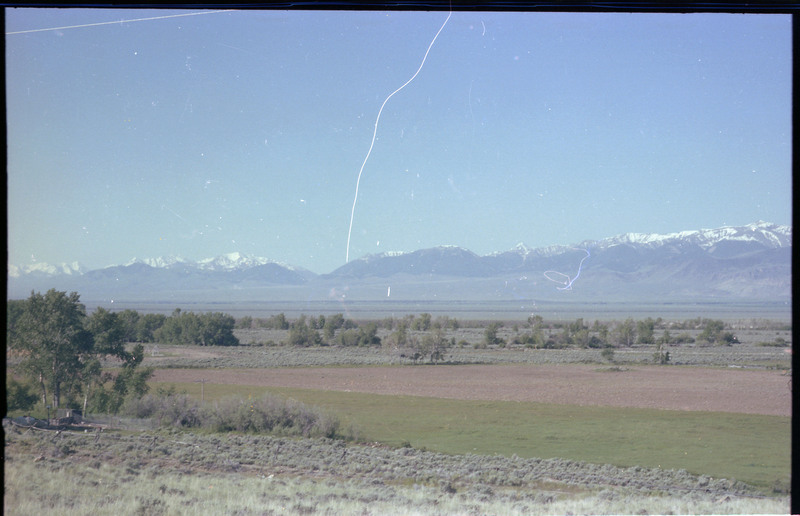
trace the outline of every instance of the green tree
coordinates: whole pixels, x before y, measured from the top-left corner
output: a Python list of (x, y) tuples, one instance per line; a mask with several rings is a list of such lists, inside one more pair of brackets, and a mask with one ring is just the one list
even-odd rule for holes
[(138, 324), (141, 317), (137, 311), (131, 309), (127, 309), (117, 313), (122, 325), (124, 334), (123, 339), (127, 342), (137, 342), (138, 332)]
[(609, 329), (607, 324), (603, 324), (598, 321), (595, 321), (595, 326), (598, 338), (603, 346), (607, 346), (609, 337)]
[(28, 410), (34, 406), (39, 397), (35, 392), (35, 387), (25, 382), (20, 382), (9, 375), (6, 380), (6, 389), (7, 411), (22, 410)]
[(630, 347), (635, 341), (636, 333), (636, 328), (633, 319), (630, 318), (617, 325), (614, 331), (617, 344)]
[(581, 348), (594, 347), (600, 347), (591, 339), (595, 338), (589, 334), (589, 330), (584, 328), (575, 332), (571, 337), (572, 344), (576, 346)]
[(136, 330), (134, 342), (144, 342), (148, 343), (155, 342), (155, 332), (162, 327), (166, 319), (166, 316), (162, 314), (145, 314), (140, 316), (136, 324)]
[(48, 392), (52, 399), (53, 408), (58, 408), (63, 395), (80, 390), (81, 376), (86, 359), (92, 353), (93, 341), (91, 334), (84, 327), (86, 316), (85, 307), (80, 302), (79, 295), (75, 292), (68, 294), (51, 289), (46, 294), (34, 293), (27, 299), (22, 310), (7, 332), (8, 346), (22, 357), (17, 369), (23, 374), (38, 383), (43, 404), (47, 404)]
[(199, 339), (201, 345), (210, 346), (234, 346), (239, 345), (238, 339), (234, 336), (233, 331), (235, 324), (235, 319), (230, 315), (217, 312), (202, 314), (199, 318)]
[(242, 329), (251, 329), (253, 325), (253, 318), (250, 316), (244, 316), (237, 320), (235, 327)]
[(192, 312), (182, 312), (177, 308), (171, 316), (166, 318), (162, 326), (154, 332), (154, 337), (157, 342), (171, 344), (215, 346), (232, 346), (239, 345), (238, 339), (234, 336), (233, 331), (236, 323), (234, 318), (230, 315), (217, 312), (198, 315)]
[(430, 330), (432, 317), (430, 313), (423, 313), (418, 316), (420, 317), (413, 321), (412, 329), (419, 331), (426, 331)]
[(498, 331), (502, 324), (498, 322), (491, 322), (485, 329), (485, 340), (486, 345), (500, 345), (504, 343), (503, 339), (498, 337)]
[(386, 344), (389, 348), (400, 349), (405, 348), (408, 343), (408, 327), (409, 323), (407, 319), (401, 319), (397, 321), (396, 329), (386, 340)]
[[(93, 352), (84, 365), (83, 379), (85, 383), (84, 400), (83, 406), (86, 411), (90, 396), (92, 401), (91, 407), (94, 411), (116, 413), (128, 395), (140, 397), (148, 391), (147, 381), (153, 374), (153, 368), (140, 367), (144, 358), (144, 347), (138, 343), (130, 352), (125, 349), (127, 323), (125, 314), (111, 312), (99, 307), (87, 320), (86, 325), (94, 340)], [(102, 371), (101, 360), (112, 357), (122, 362), (121, 369), (114, 371)]]
[(532, 315), (527, 318), (528, 323), (532, 329), (542, 328), (543, 326), (543, 317), (540, 315)]
[(447, 345), (447, 341), (444, 328), (435, 328), (430, 337), (428, 348), (428, 354), (432, 363), (435, 363), (444, 359), (444, 351)]
[(345, 320), (343, 314), (338, 313), (330, 316), (326, 318), (323, 327), (323, 336), (326, 342), (331, 343), (333, 340), (336, 331), (344, 326)]
[(322, 340), (318, 332), (307, 324), (307, 320), (305, 315), (301, 315), (291, 326), (289, 331), (288, 342), (290, 345), (306, 347), (311, 346), (315, 346), (321, 344)]
[(123, 320), (118, 313), (111, 312), (99, 306), (96, 311), (87, 318), (86, 323), (86, 327), (94, 338), (94, 353), (102, 355), (110, 355), (125, 359), (127, 355), (124, 348), (126, 331), (125, 325)]
[(360, 335), (359, 344), (361, 346), (376, 346), (381, 344), (381, 339), (377, 335), (378, 330), (378, 326), (376, 322), (371, 322), (359, 328)]
[(702, 332), (698, 335), (697, 340), (702, 341), (706, 341), (710, 343), (730, 345), (739, 341), (733, 333), (724, 331), (725, 325), (722, 320), (705, 320), (705, 325)]
[[(129, 393), (140, 395), (147, 391), (147, 381), (152, 374), (152, 369), (139, 367), (143, 360), (143, 347), (139, 343), (132, 352), (126, 351), (125, 344), (131, 318), (129, 313), (116, 314), (100, 307), (89, 317), (76, 292), (68, 294), (51, 289), (46, 294), (32, 293), (30, 298), (15, 307), (14, 317), (7, 326), (8, 347), (21, 358), (16, 370), (38, 385), (43, 404), (47, 404), (49, 395), (56, 410), (61, 404), (63, 398), (74, 401), (79, 394), (84, 393), (84, 410), (91, 392), (93, 405), (95, 401), (114, 412), (119, 408), (122, 399)], [(101, 361), (113, 357), (123, 364), (120, 372), (103, 371)], [(120, 401), (112, 406), (100, 402), (109, 398), (108, 383)], [(21, 398), (18, 392), (14, 398)]]
[(284, 313), (280, 313), (272, 316), (265, 320), (259, 320), (259, 325), (266, 328), (276, 329), (281, 330), (285, 330), (290, 328), (290, 323), (286, 318)]
[(637, 321), (637, 334), (638, 334), (636, 342), (639, 344), (651, 344), (655, 342), (654, 334), (655, 322), (652, 318), (648, 317), (648, 318), (642, 321)]

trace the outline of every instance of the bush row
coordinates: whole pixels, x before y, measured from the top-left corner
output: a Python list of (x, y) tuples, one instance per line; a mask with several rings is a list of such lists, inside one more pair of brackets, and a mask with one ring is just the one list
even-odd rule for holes
[(330, 438), (343, 437), (339, 432), (339, 419), (317, 408), (308, 406), (302, 403), (267, 394), (260, 398), (247, 400), (237, 397), (231, 397), (212, 403), (202, 403), (185, 394), (170, 392), (161, 392), (129, 400), (122, 409), (123, 414), (130, 417), (142, 419), (152, 419), (160, 426), (168, 426), (182, 428), (200, 428), (217, 432), (233, 431), (247, 433), (262, 433), (286, 436), (325, 437)]

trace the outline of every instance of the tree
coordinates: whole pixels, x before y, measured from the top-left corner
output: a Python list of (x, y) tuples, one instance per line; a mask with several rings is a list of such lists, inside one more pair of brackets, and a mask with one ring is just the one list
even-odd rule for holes
[[(51, 396), (53, 409), (60, 406), (62, 398), (73, 399), (79, 394), (84, 393), (84, 410), (88, 401), (89, 393), (93, 393), (93, 404), (114, 411), (119, 408), (125, 396), (130, 393), (141, 395), (147, 391), (147, 381), (152, 374), (152, 369), (138, 367), (143, 361), (143, 346), (137, 345), (132, 352), (125, 351), (125, 343), (129, 328), (130, 313), (116, 314), (99, 307), (90, 317), (86, 315), (85, 308), (76, 292), (68, 294), (51, 289), (46, 294), (34, 293), (15, 308), (14, 316), (7, 327), (8, 346), (21, 357), (17, 371), (38, 384), (43, 404), (47, 404), (47, 397)], [(123, 363), (120, 373), (103, 372), (101, 359), (114, 357)], [(114, 392), (116, 402), (112, 406), (102, 401), (112, 397), (108, 392)], [(105, 385), (112, 383), (112, 391), (106, 391)]]
[(669, 351), (667, 351), (663, 342), (659, 341), (655, 352), (653, 356), (654, 362), (657, 364), (663, 365), (668, 364), (671, 358)]
[(307, 325), (306, 319), (306, 315), (301, 315), (298, 320), (293, 323), (289, 331), (288, 342), (290, 345), (306, 347), (320, 345), (322, 340), (317, 330)]
[(738, 340), (733, 333), (724, 331), (725, 326), (723, 320), (706, 320), (704, 329), (697, 338), (700, 341), (706, 341), (710, 343), (730, 345), (730, 344), (738, 342)]
[(421, 331), (426, 331), (430, 330), (432, 317), (430, 313), (423, 313), (419, 315), (419, 318), (414, 321), (415, 326), (414, 329)]
[(19, 371), (38, 383), (43, 404), (47, 403), (48, 391), (52, 397), (52, 406), (57, 409), (63, 395), (80, 390), (82, 367), (92, 352), (93, 342), (91, 334), (83, 327), (86, 317), (85, 306), (80, 303), (79, 295), (75, 292), (68, 294), (51, 289), (44, 295), (32, 292), (7, 333), (8, 346), (23, 357), (18, 366)]
[(270, 321), (272, 321), (272, 328), (276, 329), (285, 330), (290, 328), (290, 324), (283, 313), (278, 313), (280, 314), (275, 315), (270, 318)]
[(138, 318), (136, 325), (136, 337), (132, 341), (139, 342), (155, 342), (155, 332), (161, 328), (166, 320), (166, 316), (162, 314), (145, 314)]
[(236, 328), (247, 329), (251, 329), (253, 325), (253, 318), (250, 316), (243, 316), (243, 317), (237, 320), (236, 323)]
[[(137, 344), (130, 353), (125, 354), (122, 367), (117, 373), (103, 372), (94, 378), (98, 378), (94, 385), (97, 389), (93, 392), (91, 407), (94, 411), (117, 413), (127, 397), (135, 397), (139, 398), (145, 395), (149, 389), (147, 382), (153, 374), (153, 368), (147, 367), (139, 367), (144, 358), (144, 348), (141, 344)], [(84, 400), (84, 413), (86, 410), (89, 389), (87, 385), (87, 394)], [(90, 364), (89, 367), (99, 367), (99, 360)]]
[(348, 329), (341, 332), (338, 338), (339, 344), (343, 346), (358, 346), (363, 347), (381, 344), (381, 340), (377, 335), (378, 328), (376, 323), (372, 322), (356, 329)]
[(540, 315), (530, 315), (527, 320), (529, 324), (532, 329), (542, 328), (543, 326), (543, 317)]
[[(117, 412), (128, 395), (143, 396), (148, 390), (147, 381), (153, 374), (153, 368), (138, 367), (144, 362), (144, 347), (138, 343), (129, 353), (125, 348), (131, 317), (127, 310), (116, 314), (100, 307), (86, 319), (86, 327), (93, 337), (93, 346), (92, 353), (85, 362), (82, 376), (85, 386), (83, 408), (85, 413), (91, 396), (91, 408), (98, 412)], [(110, 357), (122, 361), (122, 368), (116, 372), (103, 371), (101, 361)]]
[(397, 349), (401, 349), (407, 346), (408, 342), (408, 319), (401, 319), (397, 321), (396, 329), (386, 340), (386, 345), (391, 348)]
[(233, 331), (235, 324), (234, 316), (217, 312), (203, 314), (200, 317), (200, 341), (201, 345), (212, 346), (235, 346), (239, 345), (238, 339), (234, 336)]
[(101, 355), (110, 355), (125, 359), (126, 355), (124, 346), (126, 331), (123, 321), (119, 314), (107, 310), (99, 306), (96, 311), (87, 318), (86, 323), (86, 327), (94, 338), (94, 352)]
[(34, 406), (38, 399), (38, 395), (34, 392), (34, 388), (30, 385), (20, 382), (10, 376), (6, 378), (6, 391), (7, 411), (20, 410), (27, 410)]
[(124, 340), (127, 342), (137, 342), (138, 325), (141, 317), (137, 311), (131, 309), (127, 309), (118, 313), (124, 332)]
[(638, 335), (636, 343), (640, 344), (651, 344), (655, 342), (654, 334), (655, 322), (652, 318), (648, 317), (648, 318), (642, 321), (637, 321), (637, 331)]
[(192, 312), (182, 312), (177, 308), (171, 316), (165, 319), (163, 325), (153, 333), (156, 341), (169, 344), (216, 346), (234, 346), (239, 345), (239, 341), (233, 334), (235, 319), (230, 315), (217, 312), (198, 315)]
[(331, 343), (335, 335), (335, 331), (343, 327), (345, 322), (343, 314), (338, 313), (330, 316), (325, 319), (323, 327), (323, 335), (326, 342)]
[(616, 342), (620, 345), (625, 346), (630, 346), (635, 342), (636, 330), (633, 319), (630, 318), (617, 325), (615, 329)]
[(498, 337), (498, 330), (502, 325), (502, 323), (496, 322), (492, 322), (486, 327), (485, 332), (485, 341), (486, 345), (499, 345), (504, 344), (504, 340)]
[(596, 341), (600, 340), (595, 338), (597, 337), (591, 336), (588, 329), (584, 328), (575, 332), (571, 337), (572, 344), (576, 346), (581, 348), (594, 347), (599, 347)]

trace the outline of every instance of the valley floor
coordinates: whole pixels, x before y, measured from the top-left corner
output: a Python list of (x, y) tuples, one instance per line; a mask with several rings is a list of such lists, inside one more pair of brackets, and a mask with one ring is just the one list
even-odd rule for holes
[(183, 383), (203, 380), (212, 384), (247, 385), (265, 387), (281, 387), (472, 400), (499, 400), (599, 406), (650, 408), (689, 411), (703, 411), (790, 416), (792, 409), (791, 387), (787, 376), (776, 370), (744, 370), (728, 368), (712, 368), (645, 366), (613, 367), (601, 365), (566, 364), (562, 365), (448, 365), (426, 366), (235, 369), (165, 369), (156, 371), (153, 381)]
[(597, 465), (565, 460), (472, 455), (448, 455), (410, 448), (390, 448), (374, 444), (354, 444), (322, 439), (294, 439), (230, 434), (206, 435), (172, 431), (88, 434), (63, 431), (59, 433), (14, 427), (5, 422), (5, 515), (21, 515), (55, 513), (64, 515), (91, 514), (242, 514), (556, 514), (579, 513), (604, 514), (780, 514), (790, 512), (787, 496), (769, 497), (741, 482), (693, 475), (683, 471)]

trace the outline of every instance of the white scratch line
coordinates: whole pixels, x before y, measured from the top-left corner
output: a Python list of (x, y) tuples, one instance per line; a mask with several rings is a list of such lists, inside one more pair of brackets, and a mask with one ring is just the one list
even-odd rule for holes
[(219, 10), (196, 12), (161, 16), (135, 19), (125, 20), (120, 20), (77, 25), (27, 30), (8, 32), (4, 34), (9, 35), (31, 33), (79, 28), (127, 23), (156, 20), (180, 17), (220, 13), (236, 11), (235, 9), (230, 9), (228, 10)]

